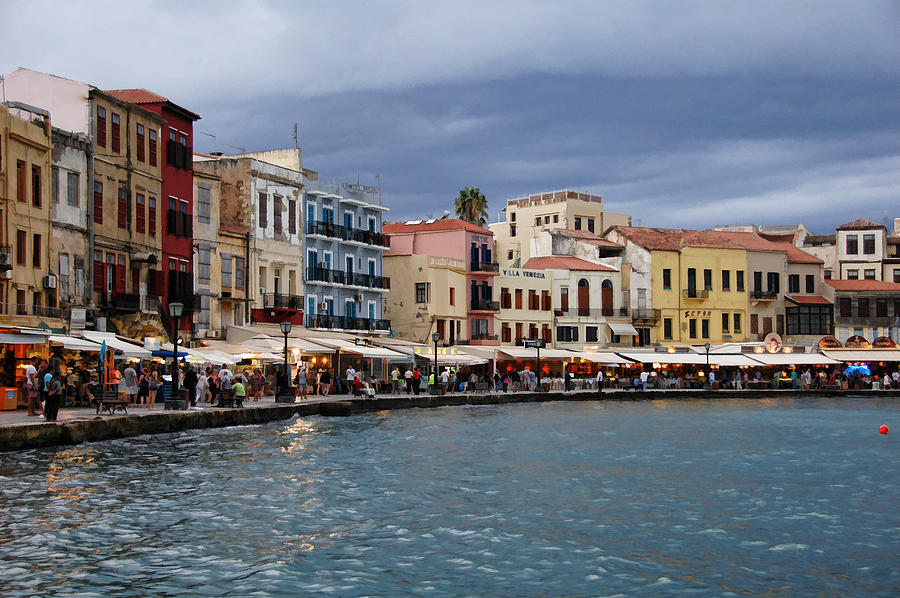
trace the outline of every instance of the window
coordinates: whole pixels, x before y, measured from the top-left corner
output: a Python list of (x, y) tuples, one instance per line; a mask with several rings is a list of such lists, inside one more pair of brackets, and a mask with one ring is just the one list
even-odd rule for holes
[(579, 217), (575, 217), (574, 222), (574, 229), (577, 230), (581, 230), (581, 218)]
[(265, 229), (268, 225), (267, 195), (265, 193), (258, 193), (258, 218), (259, 222), (258, 227)]
[(847, 279), (850, 280), (858, 280), (859, 278), (859, 272), (857, 269), (847, 270)]
[(874, 269), (865, 269), (864, 272), (864, 279), (869, 280), (875, 280), (876, 277)]
[(541, 217), (539, 216), (535, 218), (535, 226), (540, 226), (541, 224)]
[(229, 289), (233, 287), (232, 274), (232, 270), (233, 262), (231, 254), (222, 254), (220, 259), (221, 263), (221, 287), (224, 289)]
[(106, 134), (107, 130), (106, 121), (106, 109), (102, 107), (98, 106), (97, 109), (96, 138), (96, 142), (99, 147), (106, 147)]
[(237, 290), (244, 290), (245, 286), (245, 259), (242, 257), (234, 257), (234, 271), (233, 275), (234, 283), (234, 288)]
[(588, 219), (587, 220), (587, 228), (589, 232), (595, 232), (595, 220), (591, 218), (590, 218)]
[(869, 298), (858, 298), (858, 315), (862, 317), (867, 317), (870, 315), (869, 304)]
[(564, 312), (568, 310), (569, 306), (568, 297), (569, 299), (568, 292), (568, 288), (563, 286), (560, 290), (560, 310)]
[(501, 323), (501, 342), (508, 343), (512, 342), (512, 335), (510, 325), (506, 322)]
[(515, 225), (511, 225), (510, 228), (510, 235), (511, 237), (515, 237), (516, 235), (516, 227)]
[(796, 274), (791, 274), (788, 278), (788, 293), (800, 293), (800, 276)]
[(508, 250), (508, 257), (507, 259), (511, 261), (512, 259), (513, 261), (514, 254), (513, 250)]
[(37, 268), (41, 267), (41, 234), (33, 234), (33, 240), (32, 263), (33, 267)]
[(60, 199), (59, 178), (59, 167), (53, 166), (51, 170), (51, 199), (52, 203), (59, 203)]
[(210, 285), (211, 252), (209, 247), (198, 247), (197, 254), (198, 258), (198, 267), (197, 274), (198, 284), (203, 285)]
[(827, 280), (831, 280), (833, 274), (832, 269), (828, 268), (827, 267), (824, 271), (824, 279)]
[(32, 174), (32, 203), (34, 207), (41, 207), (42, 203), (42, 198), (41, 169), (39, 166), (33, 165), (31, 170)]
[(136, 157), (139, 162), (145, 162), (145, 127), (141, 124), (136, 124)]
[(510, 309), (512, 304), (511, 301), (511, 295), (508, 288), (504, 287), (501, 290), (501, 308), (506, 309)]
[(708, 291), (712, 290), (712, 269), (704, 269), (704, 289)]
[(737, 334), (741, 332), (742, 328), (741, 327), (741, 314), (736, 312), (733, 316), (733, 332)]
[(283, 232), (283, 224), (282, 220), (283, 216), (282, 212), (283, 206), (282, 196), (275, 195), (273, 198), (273, 230), (276, 235), (281, 235)]
[(730, 319), (728, 313), (721, 313), (722, 326), (722, 330), (723, 334), (729, 333), (730, 329)]
[(449, 290), (449, 305), (454, 307), (455, 303), (455, 287), (450, 287)]
[(875, 255), (875, 234), (863, 234), (863, 254), (870, 255)]
[(114, 153), (120, 153), (120, 116), (115, 113), (111, 113), (111, 148)]
[(858, 235), (847, 235), (846, 240), (846, 255), (854, 255), (858, 254)]
[(150, 197), (148, 207), (148, 230), (149, 236), (154, 237), (156, 236), (157, 226), (157, 201), (155, 197)]
[(578, 342), (578, 326), (557, 326), (557, 342)]
[(753, 271), (753, 280), (754, 292), (759, 293), (763, 291), (762, 282), (762, 272), (758, 271)]
[(548, 215), (549, 216), (544, 216), (544, 224), (549, 224), (550, 222), (550, 216)]
[(79, 197), (80, 177), (79, 173), (69, 172), (67, 175), (67, 205), (74, 207), (79, 207), (80, 205)]
[(17, 160), (16, 166), (17, 182), (17, 188), (16, 193), (18, 202), (26, 202), (26, 166), (25, 161)]
[(419, 282), (415, 284), (416, 303), (428, 303), (428, 282)]
[(103, 224), (103, 187), (101, 182), (94, 181), (94, 200), (93, 204), (94, 210), (93, 218), (95, 223), (99, 224)]
[(127, 209), (127, 199), (126, 190), (123, 188), (118, 188), (118, 228), (122, 229), (126, 229), (128, 224)]
[(523, 306), (523, 296), (522, 289), (515, 289), (514, 294), (515, 292), (515, 309), (520, 310)]
[(546, 290), (541, 290), (541, 309), (544, 311), (551, 311), (551, 300), (550, 291)]
[[(296, 209), (296, 200), (292, 199), (288, 201), (288, 228), (289, 234), (297, 234)], [(374, 230), (374, 220), (369, 219), (370, 230)]]
[(833, 312), (831, 306), (821, 305), (804, 305), (786, 308), (786, 334), (791, 335), (799, 334), (804, 335), (830, 335), (834, 332), (833, 323)]
[(554, 214), (553, 217), (553, 222), (558, 224), (559, 218), (558, 214)]
[(697, 339), (697, 319), (689, 319), (689, 335), (691, 339)]
[(69, 254), (60, 253), (58, 256), (59, 262), (58, 268), (59, 284), (59, 296), (61, 300), (68, 301), (69, 297), (70, 278), (69, 261)]
[(883, 318), (888, 316), (887, 302), (887, 298), (875, 298), (875, 313), (876, 317)]
[(663, 328), (664, 340), (672, 340), (672, 318), (663, 318)]
[(22, 230), (16, 230), (16, 262), (20, 265), (26, 265), (26, 259), (27, 250), (26, 246), (27, 240), (27, 232)]
[(893, 272), (893, 282), (898, 283), (900, 283), (900, 269), (895, 268)]
[(730, 291), (730, 270), (722, 270), (722, 291)]
[(841, 317), (851, 317), (851, 303), (849, 297), (843, 297), (838, 299), (839, 313)]
[(146, 226), (146, 205), (145, 195), (138, 193), (136, 196), (136, 206), (135, 229), (135, 233), (144, 233)]
[(663, 270), (663, 289), (667, 290), (671, 290), (671, 269), (667, 268)]
[(776, 272), (767, 272), (767, 289), (770, 294), (778, 294), (780, 291), (780, 274)]
[(523, 329), (523, 323), (515, 323), (515, 344), (521, 344), (521, 340), (524, 338)]
[(539, 305), (539, 301), (537, 293), (535, 289), (528, 289), (528, 310), (539, 310), (540, 306)]
[(736, 292), (745, 292), (744, 275), (744, 271), (740, 270), (735, 271), (736, 279)]
[(815, 275), (805, 275), (805, 293), (811, 294), (815, 292)]
[(207, 183), (202, 182), (198, 184), (198, 222), (203, 223), (210, 223), (211, 219), (211, 200), (210, 196), (211, 190), (211, 185)]
[(149, 132), (149, 162), (150, 166), (157, 166), (157, 155), (158, 151), (157, 136), (157, 132), (152, 129)]
[(701, 326), (702, 338), (706, 339), (710, 339), (710, 323), (709, 319), (701, 319)]
[(585, 342), (598, 342), (598, 326), (585, 326)]

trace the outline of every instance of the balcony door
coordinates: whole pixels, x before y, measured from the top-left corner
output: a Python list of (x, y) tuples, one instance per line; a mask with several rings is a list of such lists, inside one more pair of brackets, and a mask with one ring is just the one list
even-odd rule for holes
[(476, 309), (479, 299), (479, 292), (478, 285), (475, 281), (471, 281), (471, 303), (472, 309)]
[(273, 271), (274, 281), (273, 287), (273, 291), (276, 295), (281, 294), (282, 290), (281, 285), (281, 269), (276, 267)]
[(687, 279), (688, 297), (697, 297), (696, 288), (696, 269), (690, 267), (687, 272)]
[(613, 286), (610, 280), (604, 280), (601, 284), (601, 302), (602, 314), (605, 316), (609, 316), (613, 315)]
[(578, 316), (589, 316), (589, 310), (590, 297), (589, 290), (589, 282), (585, 279), (580, 279), (578, 283), (578, 298), (577, 296), (578, 304)]

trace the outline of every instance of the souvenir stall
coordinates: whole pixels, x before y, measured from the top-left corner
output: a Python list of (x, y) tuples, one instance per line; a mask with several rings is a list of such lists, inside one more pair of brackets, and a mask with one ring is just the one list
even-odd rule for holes
[(0, 409), (7, 410), (14, 410), (20, 405), (27, 406), (27, 395), (25, 391), (25, 371), (32, 357), (36, 356), (44, 358), (49, 357), (47, 339), (51, 331), (43, 329), (20, 327), (5, 327), (0, 329)]

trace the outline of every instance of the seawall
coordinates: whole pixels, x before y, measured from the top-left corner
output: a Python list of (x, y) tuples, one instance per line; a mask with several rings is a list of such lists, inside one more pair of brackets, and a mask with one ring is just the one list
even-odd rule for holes
[(187, 430), (258, 424), (287, 419), (295, 415), (346, 416), (374, 411), (451, 406), (566, 401), (623, 400), (702, 400), (741, 398), (770, 398), (816, 396), (859, 396), (894, 399), (900, 397), (900, 390), (880, 391), (842, 391), (749, 390), (745, 391), (649, 390), (645, 391), (581, 392), (572, 393), (550, 392), (486, 393), (456, 394), (439, 396), (425, 395), (388, 396), (374, 399), (352, 399), (337, 401), (315, 401), (248, 408), (214, 409), (182, 411), (162, 411), (150, 414), (102, 416), (64, 421), (60, 423), (24, 424), (11, 424), (0, 426), (0, 452), (50, 446), (68, 445), (154, 434), (181, 432)]

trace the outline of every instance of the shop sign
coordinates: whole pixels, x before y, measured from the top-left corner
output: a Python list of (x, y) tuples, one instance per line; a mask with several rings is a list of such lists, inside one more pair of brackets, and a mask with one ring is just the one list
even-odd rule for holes
[(502, 269), (502, 276), (515, 277), (528, 278), (541, 279), (545, 279), (545, 273), (526, 270), (512, 269)]
[(683, 317), (687, 318), (696, 317), (708, 317), (712, 315), (712, 311), (708, 310), (686, 310)]

